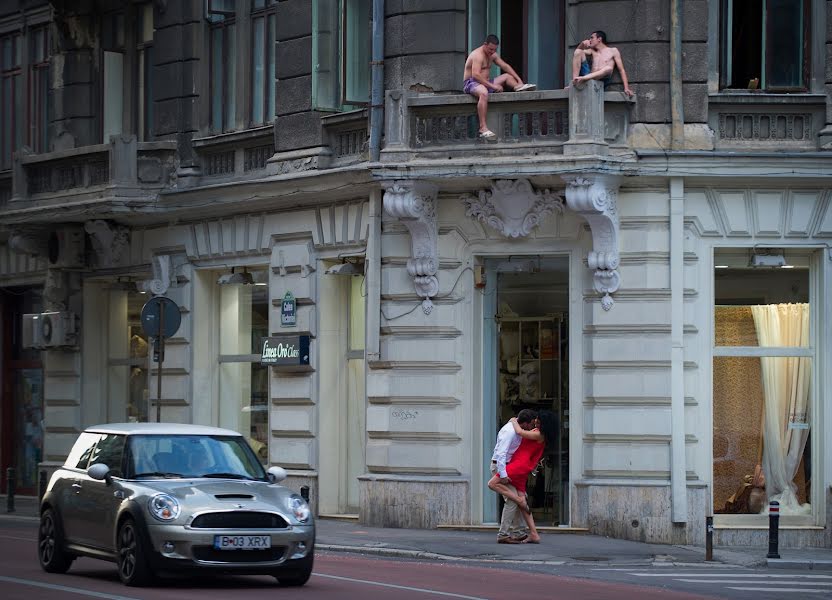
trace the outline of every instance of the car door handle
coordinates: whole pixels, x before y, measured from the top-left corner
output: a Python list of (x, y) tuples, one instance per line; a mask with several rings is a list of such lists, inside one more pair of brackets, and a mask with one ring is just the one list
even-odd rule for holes
[(123, 499), (125, 496), (124, 492), (119, 490), (113, 492), (114, 497), (119, 499)]

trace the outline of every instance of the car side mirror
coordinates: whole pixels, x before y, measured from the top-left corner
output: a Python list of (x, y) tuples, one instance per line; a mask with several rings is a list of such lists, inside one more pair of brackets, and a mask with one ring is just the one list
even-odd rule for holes
[(102, 463), (98, 463), (93, 465), (88, 468), (87, 473), (92, 479), (99, 480), (105, 480), (109, 485), (110, 479), (109, 475), (111, 470), (106, 464)]
[(267, 472), (270, 482), (274, 484), (278, 483), (286, 479), (287, 475), (286, 470), (281, 467), (277, 466), (273, 466), (268, 468)]

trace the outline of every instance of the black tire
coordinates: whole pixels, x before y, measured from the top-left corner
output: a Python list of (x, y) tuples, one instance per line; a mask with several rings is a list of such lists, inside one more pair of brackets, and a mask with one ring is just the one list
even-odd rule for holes
[(150, 584), (155, 580), (155, 576), (150, 567), (147, 555), (148, 549), (145, 544), (143, 534), (133, 519), (127, 518), (121, 524), (117, 533), (117, 563), (119, 577), (123, 584), (133, 587), (140, 587)]
[(61, 524), (56, 514), (52, 509), (48, 507), (41, 515), (38, 537), (38, 558), (43, 570), (50, 573), (66, 573), (75, 558), (64, 549), (64, 538)]
[(299, 560), (293, 565), (275, 573), (274, 576), (282, 587), (299, 587), (304, 585), (309, 579), (312, 573), (313, 567), (314, 555), (310, 553), (306, 558)]

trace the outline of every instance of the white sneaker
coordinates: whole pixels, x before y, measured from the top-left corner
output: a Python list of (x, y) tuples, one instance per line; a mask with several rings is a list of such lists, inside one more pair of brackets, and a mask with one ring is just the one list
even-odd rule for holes
[(485, 130), (487, 131), (480, 132), (478, 136), (480, 139), (489, 140), (487, 141), (496, 140), (496, 134), (489, 130)]
[(514, 90), (515, 92), (532, 91), (536, 90), (538, 85), (534, 84), (527, 83), (519, 87)]

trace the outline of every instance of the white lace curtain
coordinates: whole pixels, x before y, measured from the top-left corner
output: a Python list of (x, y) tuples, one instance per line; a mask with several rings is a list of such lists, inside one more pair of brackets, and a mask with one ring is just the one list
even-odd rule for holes
[[(810, 504), (800, 504), (797, 495), (797, 487), (793, 481), (798, 470), (810, 430), (789, 425), (792, 420), (798, 423), (810, 423), (809, 391), (810, 387), (811, 363), (808, 357), (763, 357), (761, 361), (764, 398), (763, 455), (763, 470), (766, 480), (766, 490), (768, 501), (779, 501), (781, 514), (810, 514)], [(751, 307), (760, 347), (809, 347), (809, 304), (771, 304)]]

